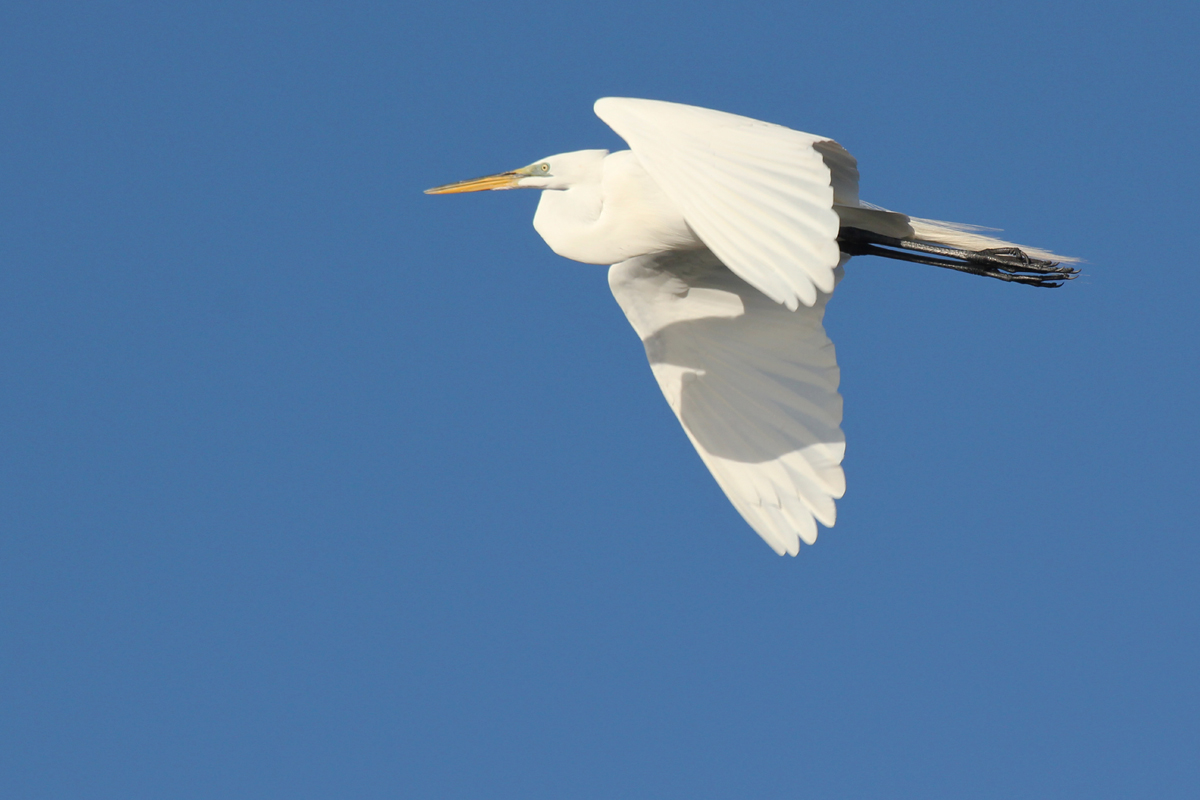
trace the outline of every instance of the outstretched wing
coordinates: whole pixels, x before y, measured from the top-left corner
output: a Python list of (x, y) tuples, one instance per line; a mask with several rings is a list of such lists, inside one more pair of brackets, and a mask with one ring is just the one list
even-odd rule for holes
[[(817, 536), (817, 521), (828, 527), (835, 523), (835, 500), (844, 494), (842, 407), (834, 348), (822, 326), (826, 294), (815, 296), (813, 305), (789, 312), (725, 267), (712, 252), (701, 250), (673, 252), (635, 258), (610, 267), (609, 282), (615, 297), (643, 342), (655, 377), (694, 446), (731, 502), (756, 532), (778, 553), (797, 554), (800, 540), (812, 545)], [(834, 283), (842, 270), (830, 271)]]
[(595, 103), (595, 113), (625, 139), (646, 170), (678, 207), (699, 238), (736, 274), (775, 301), (795, 310), (799, 303), (812, 307), (820, 293), (831, 293), (840, 253), (836, 240), (840, 225), (833, 202), (856, 206), (858, 172), (852, 155), (829, 139), (732, 114), (674, 103), (628, 98), (603, 98)]

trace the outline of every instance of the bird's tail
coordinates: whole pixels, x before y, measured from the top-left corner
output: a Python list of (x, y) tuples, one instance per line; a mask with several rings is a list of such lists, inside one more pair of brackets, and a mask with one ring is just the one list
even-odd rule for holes
[(1072, 264), (1080, 262), (1080, 258), (1059, 255), (1045, 249), (1017, 244), (989, 235), (997, 230), (980, 226), (912, 217), (866, 203), (860, 203), (858, 207), (835, 205), (843, 227), (852, 227), (896, 238), (947, 246), (969, 251), (980, 251), (1002, 248), (1018, 248), (1031, 258), (1060, 263)]
[(984, 233), (997, 230), (974, 225), (909, 217), (909, 224), (913, 230), (912, 239), (944, 245), (972, 251), (979, 251), (998, 248), (1018, 248), (1030, 257), (1058, 263), (1072, 264), (1080, 262), (1079, 257), (1063, 256), (1041, 248), (1016, 244)]

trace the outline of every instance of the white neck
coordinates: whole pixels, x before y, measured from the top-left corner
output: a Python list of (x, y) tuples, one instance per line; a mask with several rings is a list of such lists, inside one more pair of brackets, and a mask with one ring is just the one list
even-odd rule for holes
[[(533, 221), (535, 229), (555, 252), (567, 258), (586, 263), (611, 264), (641, 255), (669, 250), (703, 246), (675, 206), (646, 172), (632, 151), (618, 151), (587, 164), (575, 164), (568, 188), (544, 190)], [(548, 160), (554, 168), (556, 156)]]

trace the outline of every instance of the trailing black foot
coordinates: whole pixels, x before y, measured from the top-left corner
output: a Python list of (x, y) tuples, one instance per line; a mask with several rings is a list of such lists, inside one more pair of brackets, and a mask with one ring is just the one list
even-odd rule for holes
[(895, 238), (856, 228), (842, 228), (839, 233), (838, 242), (842, 251), (852, 255), (872, 255), (935, 266), (1032, 286), (1051, 288), (1061, 286), (1065, 281), (1074, 279), (1079, 273), (1078, 269), (1046, 260), (1033, 258), (1017, 247), (992, 248), (976, 251), (912, 240)]

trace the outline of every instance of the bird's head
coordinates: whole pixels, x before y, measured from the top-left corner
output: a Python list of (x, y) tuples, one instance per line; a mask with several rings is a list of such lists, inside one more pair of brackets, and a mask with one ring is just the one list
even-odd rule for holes
[(519, 169), (437, 187), (426, 190), (425, 194), (444, 194), (519, 188), (565, 190), (588, 180), (598, 180), (600, 166), (608, 150), (583, 150), (551, 156)]

